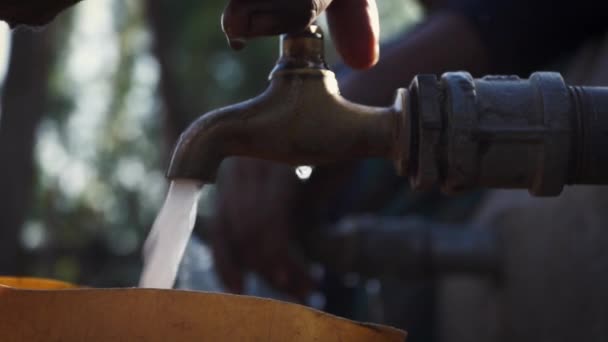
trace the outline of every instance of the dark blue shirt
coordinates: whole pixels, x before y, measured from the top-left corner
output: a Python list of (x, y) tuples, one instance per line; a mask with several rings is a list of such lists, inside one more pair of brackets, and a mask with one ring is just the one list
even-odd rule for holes
[(532, 71), (543, 67), (571, 53), (585, 41), (602, 35), (608, 27), (608, 1), (577, 0), (451, 0), (448, 5), (450, 9), (463, 14), (476, 28), (485, 46), (489, 49), (493, 73), (516, 73), (526, 75)]

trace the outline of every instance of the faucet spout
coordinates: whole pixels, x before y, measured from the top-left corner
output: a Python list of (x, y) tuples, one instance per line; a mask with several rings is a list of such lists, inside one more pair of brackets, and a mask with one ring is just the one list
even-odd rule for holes
[(245, 156), (297, 165), (316, 165), (328, 162), (367, 157), (381, 157), (393, 159), (402, 154), (395, 150), (400, 133), (405, 92), (400, 92), (394, 106), (385, 108), (364, 106), (353, 103), (340, 96), (336, 79), (323, 60), (323, 45), (321, 33), (314, 25), (304, 32), (282, 37), (282, 54), (270, 76), (270, 86), (259, 96), (250, 100), (209, 112), (196, 120), (181, 136), (174, 150), (168, 173), (169, 178), (182, 178), (195, 179), (205, 182), (214, 182), (218, 167), (223, 159), (230, 156)]

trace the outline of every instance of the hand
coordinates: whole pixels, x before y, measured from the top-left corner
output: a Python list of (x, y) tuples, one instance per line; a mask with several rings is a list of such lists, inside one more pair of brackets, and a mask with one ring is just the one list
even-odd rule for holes
[(378, 14), (375, 0), (229, 0), (222, 18), (223, 29), (233, 48), (238, 49), (243, 48), (245, 39), (261, 36), (275, 35), (303, 30), (315, 20), (323, 11), (327, 10), (328, 23), (337, 49), (343, 58), (346, 64), (354, 68), (363, 69), (373, 66), (379, 58), (379, 29)]
[(290, 251), (291, 233), (294, 228), (291, 219), (296, 194), (297, 180), (292, 169), (286, 166), (269, 162), (243, 158), (232, 158), (226, 161), (218, 180), (218, 198), (216, 216), (213, 221), (212, 234), (212, 247), (218, 272), (226, 287), (233, 292), (239, 293), (243, 292), (243, 277), (245, 272), (250, 271), (256, 272), (277, 289), (303, 301), (312, 287), (312, 281), (305, 267), (294, 258)]
[(48, 0), (44, 1), (30, 0), (23, 0), (19, 1), (9, 1), (0, 3), (0, 19), (5, 21), (13, 28), (18, 25), (42, 26), (48, 23), (59, 13), (68, 7), (77, 3), (81, 0)]

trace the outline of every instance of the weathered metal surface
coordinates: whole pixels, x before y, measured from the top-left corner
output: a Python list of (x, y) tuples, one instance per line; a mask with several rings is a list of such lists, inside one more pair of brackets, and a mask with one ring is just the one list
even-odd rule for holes
[(254, 99), (213, 111), (200, 117), (183, 133), (175, 149), (168, 172), (169, 178), (193, 178), (213, 183), (218, 166), (224, 158), (231, 156), (247, 156), (299, 165), (310, 165), (368, 157), (383, 157), (394, 161), (400, 174), (409, 177), (414, 188), (423, 190), (439, 184), (445, 192), (452, 193), (476, 187), (507, 188), (527, 188), (533, 195), (546, 196), (558, 195), (566, 184), (605, 184), (608, 180), (608, 135), (608, 88), (592, 87), (568, 87), (559, 74), (547, 72), (535, 73), (528, 80), (512, 76), (490, 76), (475, 80), (466, 72), (445, 73), (438, 81), (433, 75), (418, 75), (408, 89), (399, 89), (393, 106), (386, 108), (362, 106), (341, 98), (334, 74), (328, 70), (323, 57), (323, 35), (316, 26), (311, 26), (305, 32), (282, 36), (281, 55), (270, 77), (270, 85), (264, 93)]
[[(467, 72), (445, 73), (435, 84), (425, 76), (425, 83), (414, 82), (411, 89), (417, 93), (436, 92), (433, 97), (419, 97), (418, 107), (413, 107), (408, 117), (440, 117), (440, 122), (429, 125), (421, 125), (419, 135), (423, 137), (441, 132), (434, 142), (419, 139), (419, 153), (431, 154), (422, 158), (432, 161), (411, 166), (413, 179), (420, 175), (436, 175), (434, 182), (427, 179), (426, 183), (441, 184), (445, 192), (456, 192), (480, 186), (512, 188), (528, 188), (537, 195), (558, 194), (566, 180), (565, 172), (568, 168), (569, 143), (570, 139), (568, 121), (569, 95), (564, 83), (558, 75), (550, 73), (534, 74), (529, 81), (514, 77), (490, 77), (474, 80)], [(432, 101), (436, 112), (433, 116), (424, 112), (431, 106), (422, 101)], [(547, 111), (546, 106), (556, 110)], [(414, 188), (419, 184), (413, 181)]]
[(608, 87), (570, 87), (572, 100), (576, 109), (577, 115), (573, 117), (573, 124), (577, 129), (577, 134), (574, 138), (574, 145), (570, 177), (569, 182), (577, 184), (608, 184)]
[(295, 165), (313, 165), (329, 162), (368, 157), (380, 157), (394, 159), (400, 119), (402, 100), (398, 99), (394, 107), (384, 108), (364, 106), (352, 103), (341, 97), (334, 74), (326, 68), (323, 58), (323, 44), (321, 32), (313, 26), (303, 33), (282, 36), (282, 52), (276, 67), (270, 75), (270, 85), (262, 95), (248, 101), (216, 110), (201, 116), (183, 133), (174, 151), (168, 173), (169, 178), (192, 178), (207, 182), (213, 182), (219, 165), (224, 158), (231, 156), (245, 156), (278, 161)]
[(405, 116), (413, 130), (409, 165), (401, 173), (410, 177), (414, 188), (425, 189), (434, 184), (440, 184), (445, 192), (452, 193), (476, 187), (505, 188), (527, 188), (533, 195), (546, 196), (558, 195), (565, 184), (608, 184), (608, 153), (604, 147), (608, 142), (608, 97), (608, 88), (596, 87), (568, 87), (558, 73), (542, 72), (532, 74), (528, 80), (512, 76), (489, 76), (475, 80), (466, 72), (445, 73), (438, 81), (434, 76), (417, 76), (410, 88), (411, 103)]

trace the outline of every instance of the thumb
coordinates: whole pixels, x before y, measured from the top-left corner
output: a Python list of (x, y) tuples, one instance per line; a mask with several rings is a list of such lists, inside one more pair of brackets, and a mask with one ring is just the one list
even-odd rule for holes
[(233, 48), (242, 48), (246, 39), (261, 36), (267, 36), (300, 31), (304, 29), (314, 21), (330, 4), (332, 0), (230, 0), (222, 16), (222, 27), (230, 43)]

